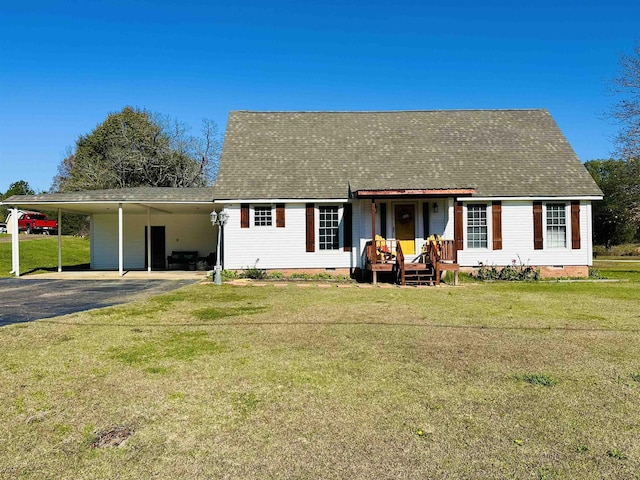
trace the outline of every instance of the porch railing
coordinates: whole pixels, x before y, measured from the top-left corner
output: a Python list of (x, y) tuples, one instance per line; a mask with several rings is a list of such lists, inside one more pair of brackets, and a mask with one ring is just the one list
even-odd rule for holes
[(457, 252), (455, 248), (454, 240), (446, 240), (430, 238), (425, 245), (425, 249), (431, 263), (435, 266), (439, 262), (455, 263), (457, 259)]
[(400, 283), (403, 287), (405, 284), (405, 259), (400, 242), (397, 242), (396, 255), (396, 268), (399, 269), (399, 277)]
[(388, 240), (378, 237), (372, 242), (367, 242), (367, 259), (370, 264), (395, 263), (397, 258), (399, 243), (394, 240)]

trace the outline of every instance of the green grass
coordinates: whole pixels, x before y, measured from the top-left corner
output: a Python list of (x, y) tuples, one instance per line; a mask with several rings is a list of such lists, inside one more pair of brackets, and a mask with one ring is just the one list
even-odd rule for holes
[[(20, 274), (57, 271), (58, 257), (57, 236), (31, 235), (20, 235)], [(71, 236), (62, 236), (62, 256), (63, 268), (79, 268), (88, 267), (90, 252), (90, 240)], [(0, 277), (10, 276), (11, 266), (11, 249), (12, 245), (10, 241), (0, 241)], [(1, 234), (0, 240), (9, 240), (10, 235)]]
[[(618, 283), (469, 283), (460, 287), (391, 289), (266, 287), (196, 285), (140, 302), (0, 329), (0, 478), (452, 478), (583, 478), (634, 479), (640, 470), (640, 283), (633, 279)], [(125, 425), (134, 433), (119, 447), (91, 448), (98, 436)]]
[(612, 259), (594, 259), (594, 268), (603, 278), (610, 279), (614, 279), (637, 282), (640, 282), (640, 259), (634, 260), (627, 257), (621, 262), (612, 261)]

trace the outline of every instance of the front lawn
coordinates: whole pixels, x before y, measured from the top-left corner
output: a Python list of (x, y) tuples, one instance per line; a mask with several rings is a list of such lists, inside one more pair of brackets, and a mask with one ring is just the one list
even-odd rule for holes
[(455, 288), (348, 288), (332, 287), (194, 285), (143, 302), (0, 328), (0, 478), (333, 478), (337, 479), (406, 478), (636, 478), (640, 467), (640, 284), (632, 282), (610, 284), (584, 283), (468, 284)]

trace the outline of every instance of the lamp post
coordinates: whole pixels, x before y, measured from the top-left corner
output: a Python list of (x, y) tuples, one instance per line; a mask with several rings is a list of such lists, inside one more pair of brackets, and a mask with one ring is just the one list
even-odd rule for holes
[(226, 223), (229, 217), (228, 213), (224, 210), (219, 211), (221, 212), (211, 211), (210, 218), (212, 226), (218, 226), (218, 237), (217, 241), (216, 262), (215, 269), (214, 282), (217, 286), (222, 284), (221, 277), (220, 252), (221, 236), (222, 228)]

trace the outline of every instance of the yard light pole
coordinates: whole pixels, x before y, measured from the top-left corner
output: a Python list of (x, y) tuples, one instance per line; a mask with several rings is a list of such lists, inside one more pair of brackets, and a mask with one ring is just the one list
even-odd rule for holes
[(218, 237), (217, 241), (216, 262), (215, 268), (214, 283), (217, 285), (222, 285), (221, 276), (220, 253), (221, 237), (222, 228), (226, 223), (229, 217), (228, 213), (224, 210), (220, 211), (221, 212), (211, 211), (210, 218), (212, 226), (218, 226)]

